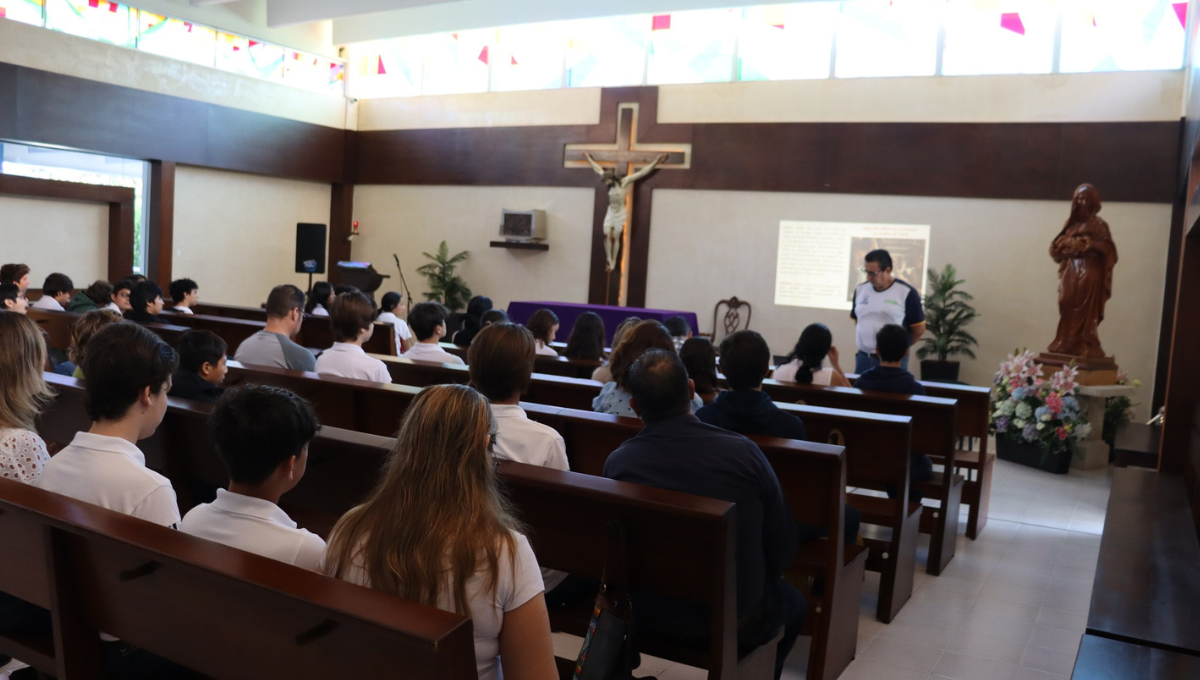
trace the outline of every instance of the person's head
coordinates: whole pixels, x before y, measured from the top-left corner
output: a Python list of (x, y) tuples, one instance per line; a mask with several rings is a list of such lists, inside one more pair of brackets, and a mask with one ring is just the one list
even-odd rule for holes
[(329, 309), (334, 341), (346, 343), (363, 343), (372, 336), (376, 311), (375, 303), (364, 293), (356, 290), (336, 296)]
[[(357, 287), (349, 285), (344, 284), (340, 284), (333, 287), (333, 297), (346, 293), (350, 292), (359, 291)], [(332, 304), (332, 300), (330, 300), (330, 304)]]
[(292, 392), (279, 387), (260, 385), (244, 385), (226, 391), (215, 405), (209, 419), (209, 428), (215, 445), (228, 471), (231, 483), (257, 488), (273, 486), (273, 492), (282, 493), (294, 487), (306, 472), (307, 448), (316, 435), (319, 425), (310, 404)]
[(386, 312), (393, 313), (402, 300), (402, 294), (395, 292), (388, 292), (382, 296), (380, 304), (380, 313)]
[(446, 333), (446, 323), (449, 313), (444, 306), (436, 302), (422, 302), (414, 306), (408, 316), (408, 322), (418, 341), (440, 340)]
[(639, 317), (631, 316), (623, 320), (615, 329), (611, 345), (611, 349), (615, 352), (616, 348), (621, 344), (627, 332), (642, 321)]
[(510, 320), (505, 310), (493, 308), (489, 310), (482, 315), (480, 322), (480, 328), (485, 327), (491, 324), (500, 323), (508, 323)]
[(227, 344), (221, 337), (210, 331), (204, 330), (189, 330), (182, 335), (178, 344), (179, 361), (181, 370), (196, 374), (207, 382), (215, 386), (222, 384), (227, 372)]
[(0, 266), (0, 283), (11, 283), (17, 285), (23, 294), (30, 284), (28, 276), (30, 269), (27, 265), (14, 263)]
[(712, 394), (718, 392), (718, 381), (716, 365), (716, 352), (711, 342), (705, 337), (693, 337), (686, 340), (680, 349), (679, 354), (689, 377), (693, 381), (697, 394)]
[(863, 270), (868, 280), (876, 290), (883, 290), (892, 285), (894, 278), (892, 272), (893, 263), (889, 251), (882, 249), (869, 251), (864, 258), (864, 266)]
[(691, 338), (692, 332), (690, 325), (683, 316), (676, 315), (668, 318), (663, 323), (673, 338)]
[(607, 186), (611, 188), (619, 184), (621, 180), (616, 174), (615, 170), (609, 168), (605, 168), (601, 177), (602, 182)]
[(464, 318), (464, 329), (471, 330), (477, 330), (481, 325), (481, 321), (483, 314), (494, 308), (493, 300), (486, 296), (478, 295), (473, 297), (469, 300)]
[(496, 323), (481, 329), (474, 338), (468, 350), (468, 362), (471, 384), (492, 402), (507, 400), (524, 393), (531, 379), (536, 351), (533, 334), (527, 329), (512, 323)]
[(113, 285), (113, 290), (110, 297), (111, 301), (116, 304), (120, 312), (124, 313), (132, 310), (131, 301), (132, 290), (135, 284), (129, 279), (125, 279)]
[(71, 340), (68, 355), (70, 361), (80, 367), (84, 365), (87, 344), (92, 336), (104, 327), (122, 321), (122, 315), (110, 309), (98, 309), (89, 311), (76, 321), (71, 330)]
[(593, 361), (598, 361), (603, 358), (606, 338), (603, 319), (597, 314), (593, 312), (584, 312), (577, 318), (569, 336), (565, 353), (566, 358)]
[(332, 285), (326, 281), (318, 281), (313, 285), (308, 297), (308, 301), (304, 306), (304, 312), (311, 314), (315, 308), (319, 305), (327, 309), (331, 303), (334, 294)]
[(647, 320), (638, 323), (627, 331), (619, 347), (614, 348), (610, 368), (614, 380), (619, 387), (627, 387), (627, 380), (630, 368), (636, 359), (649, 349), (665, 349), (674, 353), (674, 344), (670, 335), (662, 324), (654, 320)]
[(796, 373), (795, 381), (804, 384), (811, 384), (814, 372), (820, 370), (824, 360), (832, 346), (832, 334), (829, 328), (823, 324), (813, 322), (803, 330), (790, 354), (786, 357), (787, 361), (799, 360), (800, 365)]
[(137, 313), (144, 312), (155, 315), (159, 314), (162, 310), (164, 305), (161, 288), (154, 282), (147, 280), (135, 284), (129, 298), (130, 308)]
[(113, 288), (112, 284), (104, 280), (97, 280), (83, 291), (86, 297), (99, 307), (107, 306), (113, 299)]
[(541, 341), (544, 345), (548, 345), (555, 340), (556, 335), (559, 328), (559, 320), (556, 314), (552, 311), (548, 309), (539, 309), (533, 313), (527, 325), (528, 329), (531, 331), (535, 339)]
[(0, 311), (6, 311), (15, 312), (23, 315), (27, 313), (28, 304), (24, 294), (18, 285), (14, 283), (4, 283), (0, 285), (0, 305), (3, 305)]
[(876, 333), (876, 353), (880, 359), (881, 363), (898, 364), (909, 352), (908, 334), (902, 326), (894, 324), (887, 324)]
[(172, 281), (169, 285), (169, 293), (176, 306), (182, 306), (191, 307), (197, 304), (198, 300), (198, 284), (193, 280), (185, 278)]
[(628, 388), (632, 396), (631, 405), (640, 418), (648, 424), (671, 417), (690, 413), (694, 390), (694, 386), (680, 357), (672, 348), (656, 348), (645, 351), (632, 365), (629, 372)]
[(483, 592), (494, 590), (501, 552), (513, 549), (513, 532), (522, 529), (497, 482), (491, 450), (496, 427), (488, 401), (474, 389), (460, 385), (436, 385), (421, 391), (404, 414), (396, 440), (377, 484), (365, 502), (342, 516), (330, 535), (324, 570), (333, 577), (344, 577), (352, 567), (361, 568), (371, 588), (432, 606), (447, 586), (456, 611), (467, 614), (466, 582), (479, 571), (484, 572)]
[(282, 284), (272, 289), (267, 300), (266, 310), (268, 322), (285, 327), (288, 337), (293, 337), (298, 333), (303, 321), (303, 311), (305, 304), (305, 297), (303, 293), (297, 286), (289, 284)]
[(66, 305), (70, 300), (74, 286), (72, 280), (64, 274), (55, 272), (47, 276), (44, 282), (42, 290), (44, 296), (48, 296), (54, 299), (61, 305)]
[(757, 389), (770, 370), (771, 353), (768, 345), (760, 334), (751, 330), (742, 330), (726, 336), (720, 344), (721, 370), (733, 390)]
[(140, 283), (146, 281), (147, 279), (144, 275), (136, 273), (132, 273), (126, 278), (135, 286)]
[(178, 354), (158, 336), (140, 325), (128, 322), (119, 322), (100, 328), (87, 343), (83, 368), (86, 385), (85, 409), (94, 421), (122, 421), (133, 419), (139, 426), (139, 439), (149, 438), (161, 421), (167, 407), (167, 394), (171, 386), (171, 375), (178, 367)]
[(34, 321), (22, 314), (0, 314), (0, 377), (0, 426), (35, 431), (35, 419), (41, 409), (53, 396), (43, 378), (47, 360), (47, 350), (41, 331)]

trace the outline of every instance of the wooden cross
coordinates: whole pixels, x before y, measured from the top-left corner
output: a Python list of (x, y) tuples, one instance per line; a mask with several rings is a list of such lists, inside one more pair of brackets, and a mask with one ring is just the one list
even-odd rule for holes
[[(618, 103), (616, 140), (612, 143), (602, 144), (581, 143), (564, 145), (564, 168), (590, 168), (584, 154), (588, 154), (602, 167), (613, 168), (618, 178), (627, 176), (641, 166), (648, 165), (664, 154), (668, 158), (659, 165), (658, 169), (690, 169), (691, 163), (692, 147), (690, 143), (673, 144), (669, 143), (640, 144), (637, 139), (639, 103)], [(631, 233), (635, 227), (633, 223), (633, 198), (636, 188), (627, 195), (626, 212), (629, 216), (622, 235), (621, 255), (617, 267), (609, 274), (605, 303), (610, 304), (614, 297), (622, 307), (626, 302), (628, 282), (628, 268)], [(615, 282), (612, 277), (612, 272), (617, 274)], [(598, 200), (608, 201), (598, 196)]]

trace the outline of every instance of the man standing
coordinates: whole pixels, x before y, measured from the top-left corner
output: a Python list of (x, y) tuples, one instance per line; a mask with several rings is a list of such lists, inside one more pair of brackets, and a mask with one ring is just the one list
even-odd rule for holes
[[(893, 276), (891, 255), (885, 250), (877, 249), (867, 253), (863, 270), (868, 280), (856, 287), (850, 316), (857, 322), (856, 333), (857, 351), (855, 359), (855, 372), (861, 374), (880, 363), (876, 354), (876, 335), (887, 324), (898, 324), (907, 330), (909, 347), (917, 342), (925, 330), (925, 319), (919, 292), (908, 283)], [(901, 367), (908, 371), (908, 357), (904, 356)]]

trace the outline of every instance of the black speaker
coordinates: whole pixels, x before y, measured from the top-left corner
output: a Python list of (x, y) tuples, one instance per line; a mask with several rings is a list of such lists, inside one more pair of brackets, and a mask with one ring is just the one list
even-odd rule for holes
[(325, 262), (326, 240), (326, 224), (297, 223), (296, 232), (296, 256), (295, 273), (307, 273), (324, 274), (326, 270)]

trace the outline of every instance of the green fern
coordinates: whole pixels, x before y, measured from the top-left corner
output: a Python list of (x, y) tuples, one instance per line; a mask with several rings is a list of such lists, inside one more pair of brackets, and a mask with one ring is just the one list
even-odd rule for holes
[(455, 274), (456, 267), (469, 258), (469, 251), (464, 251), (450, 257), (446, 241), (442, 241), (435, 256), (426, 252), (422, 253), (430, 262), (418, 268), (417, 272), (426, 277), (431, 290), (424, 293), (427, 300), (441, 302), (450, 312), (455, 312), (466, 307), (467, 302), (473, 294), (462, 277)]
[(930, 292), (923, 300), (926, 322), (926, 330), (916, 354), (920, 360), (935, 355), (938, 361), (946, 361), (951, 356), (961, 354), (974, 359), (975, 355), (971, 347), (979, 345), (977, 340), (964, 328), (979, 315), (969, 303), (974, 297), (957, 287), (965, 282), (958, 278), (954, 266), (948, 263), (941, 274), (932, 269), (928, 270)]

